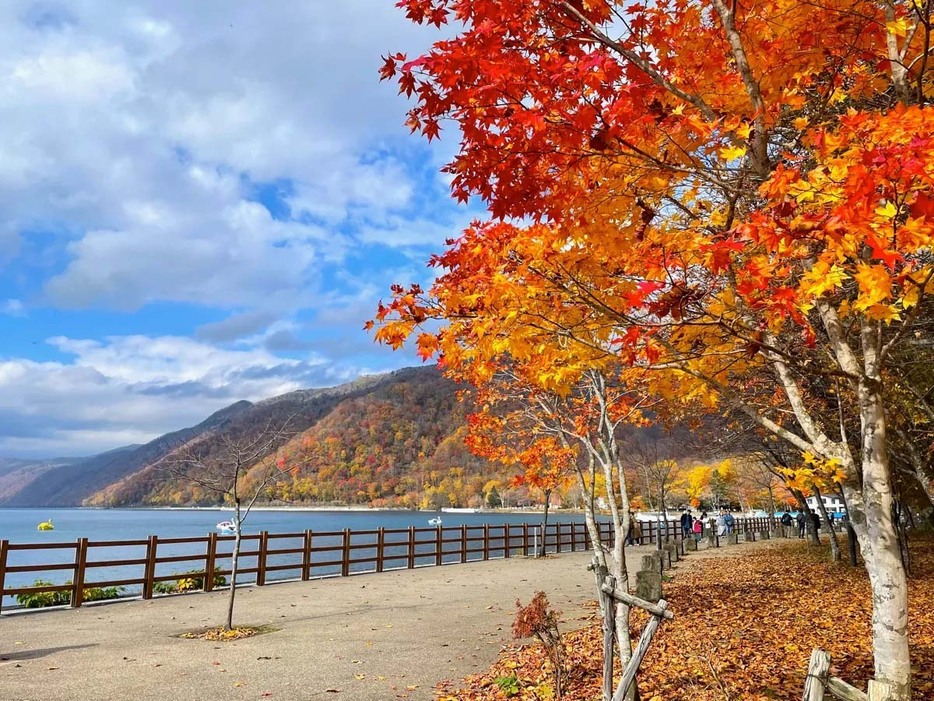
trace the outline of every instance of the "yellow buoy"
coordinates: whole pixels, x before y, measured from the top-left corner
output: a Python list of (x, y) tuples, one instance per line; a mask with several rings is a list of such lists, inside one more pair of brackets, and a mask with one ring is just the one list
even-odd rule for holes
[(47, 521), (41, 522), (38, 526), (38, 530), (43, 531), (54, 530), (54, 526), (51, 518)]

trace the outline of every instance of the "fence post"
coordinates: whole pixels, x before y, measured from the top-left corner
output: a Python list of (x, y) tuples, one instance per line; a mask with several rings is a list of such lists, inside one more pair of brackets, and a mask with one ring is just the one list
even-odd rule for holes
[(87, 558), (88, 538), (79, 538), (77, 542), (73, 580), (73, 584), (71, 600), (71, 606), (76, 609), (82, 605), (85, 573), (85, 569)]
[(571, 551), (576, 553), (577, 547), (577, 526), (576, 522), (572, 522), (570, 530), (571, 530)]
[(408, 560), (407, 565), (408, 569), (414, 569), (415, 565), (415, 527), (410, 525), (408, 535)]
[(147, 542), (146, 559), (144, 566), (144, 578), (142, 590), (142, 599), (146, 600), (151, 599), (154, 593), (154, 582), (158, 542), (158, 536), (150, 535)]
[(2, 607), (5, 585), (5, 575), (7, 563), (9, 540), (4, 539), (0, 541), (0, 611), (2, 611)]
[(523, 525), (523, 556), (529, 556), (529, 525), (526, 521)]
[(436, 554), (435, 563), (437, 567), (443, 564), (443, 526), (437, 526), (436, 539)]
[(467, 533), (467, 525), (465, 524), (461, 526), (461, 532), (460, 536), (461, 542), (461, 563), (466, 563), (468, 560)]
[(212, 591), (214, 586), (214, 576), (217, 547), (217, 533), (211, 533), (208, 537), (206, 555), (204, 583), (203, 584), (203, 591), (208, 592)]
[(483, 560), (489, 560), (490, 550), (490, 533), (489, 524), (484, 524), (483, 537)]
[(379, 527), (377, 536), (376, 572), (383, 572), (384, 567), (385, 547), (385, 527)]
[(343, 531), (341, 554), (341, 576), (345, 577), (349, 575), (350, 571), (351, 541), (351, 532), (349, 528), (345, 528)]
[(561, 540), (562, 536), (561, 528), (562, 524), (558, 523), (555, 524), (556, 530), (556, 552), (561, 554), (562, 550), (562, 544)]
[(266, 566), (268, 542), (268, 532), (264, 530), (260, 532), (259, 545), (259, 551), (257, 565), (256, 585), (261, 586), (265, 585)]
[(303, 540), (302, 569), (301, 577), (302, 581), (308, 581), (310, 578), (311, 563), (312, 531), (311, 529), (306, 529)]

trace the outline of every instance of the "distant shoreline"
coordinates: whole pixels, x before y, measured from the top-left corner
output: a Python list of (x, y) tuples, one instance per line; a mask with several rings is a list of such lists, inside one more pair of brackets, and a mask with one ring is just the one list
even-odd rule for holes
[[(448, 512), (430, 509), (410, 509), (399, 507), (339, 506), (264, 506), (253, 506), (250, 512), (383, 512), (449, 514), (455, 515), (459, 512)], [(136, 506), (105, 507), (101, 506), (14, 506), (8, 507), (0, 506), (0, 509), (11, 510), (63, 510), (114, 511), (119, 510), (142, 511), (215, 511), (232, 512), (235, 508), (231, 506), (162, 506), (140, 505)], [(543, 509), (512, 508), (481, 509), (471, 513), (480, 514), (543, 514)], [(578, 509), (557, 509), (551, 508), (549, 514), (579, 514), (584, 512)]]

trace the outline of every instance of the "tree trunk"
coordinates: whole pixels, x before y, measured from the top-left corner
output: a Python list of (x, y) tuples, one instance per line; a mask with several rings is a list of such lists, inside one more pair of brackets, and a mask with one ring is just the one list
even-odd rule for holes
[(850, 509), (849, 504), (846, 498), (845, 489), (839, 488), (839, 495), (843, 501), (847, 516), (846, 521), (846, 526), (848, 546), (848, 550), (850, 565), (854, 567), (858, 566), (857, 553), (857, 536), (850, 519)]
[(236, 505), (235, 518), (236, 529), (234, 535), (234, 547), (231, 560), (231, 569), (230, 588), (228, 602), (226, 622), (226, 630), (231, 630), (233, 627), (233, 615), (235, 599), (239, 557), (241, 546), (241, 537), (242, 523), (240, 515), (240, 506), (238, 502)]
[(547, 531), (548, 519), (550, 502), (551, 490), (544, 490), (544, 510), (542, 524), (542, 533), (543, 535), (539, 551), (538, 556), (543, 557), (545, 556), (545, 540), (544, 535)]
[(907, 627), (908, 621), (907, 577), (903, 566), (896, 528), (892, 518), (893, 493), (887, 455), (886, 427), (879, 381), (863, 379), (858, 386), (862, 442), (862, 489), (858, 490), (848, 483), (844, 485), (853, 512), (850, 519), (857, 534), (870, 581), (873, 603), (873, 643), (875, 678), (892, 684), (895, 693), (893, 700), (908, 701), (911, 696), (911, 675)]
[(831, 562), (839, 562), (841, 559), (841, 553), (836, 533), (831, 524), (820, 490), (815, 487), (815, 493), (817, 500), (819, 509), (824, 523), (828, 524), (830, 536), (831, 556)]

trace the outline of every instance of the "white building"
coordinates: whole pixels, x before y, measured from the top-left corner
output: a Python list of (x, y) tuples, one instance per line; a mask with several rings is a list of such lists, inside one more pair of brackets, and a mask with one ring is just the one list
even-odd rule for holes
[[(846, 509), (843, 500), (838, 496), (834, 496), (820, 495), (827, 512), (836, 514), (845, 513)], [(814, 513), (819, 513), (819, 507), (816, 496), (809, 496), (806, 500), (809, 507)]]

